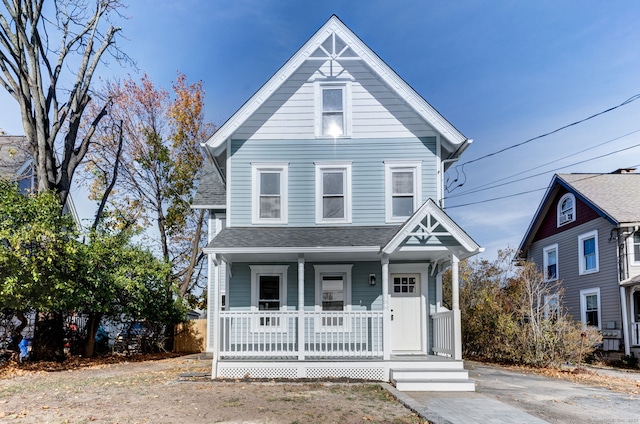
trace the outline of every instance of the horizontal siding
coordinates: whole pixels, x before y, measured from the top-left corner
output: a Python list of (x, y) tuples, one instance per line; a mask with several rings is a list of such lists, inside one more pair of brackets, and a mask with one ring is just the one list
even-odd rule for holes
[(561, 188), (556, 195), (552, 202), (551, 206), (540, 227), (534, 237), (534, 241), (544, 239), (552, 236), (555, 234), (560, 233), (579, 226), (585, 223), (598, 218), (600, 216), (593, 209), (577, 197), (575, 198), (576, 202), (575, 209), (575, 221), (558, 227), (557, 214), (557, 206), (561, 197), (568, 192), (565, 188)]
[[(315, 226), (315, 161), (352, 161), (352, 225), (381, 225), (385, 223), (384, 180), (384, 160), (415, 160), (422, 157), (422, 201), (437, 196), (437, 177), (436, 144), (435, 138), (392, 140), (390, 139), (360, 140), (289, 140), (269, 141), (261, 140), (233, 141), (232, 147), (230, 189), (232, 194), (230, 213), (234, 226), (251, 225), (251, 203), (252, 197), (251, 162), (289, 162), (288, 199), (288, 217), (289, 225), (300, 226)], [(367, 157), (362, 157), (365, 150)]]
[[(353, 264), (352, 273), (352, 289), (351, 296), (352, 310), (382, 310), (381, 291), (381, 262), (358, 262)], [(251, 274), (250, 265), (261, 265), (257, 263), (234, 263), (232, 269), (232, 276), (229, 287), (228, 302), (229, 310), (249, 310), (251, 306)], [(316, 287), (314, 265), (327, 265), (327, 263), (316, 263), (306, 262), (305, 267), (305, 309), (314, 310)], [(297, 263), (289, 263), (287, 278), (288, 289), (287, 294), (287, 305), (289, 310), (297, 310), (298, 298), (298, 290)], [(371, 273), (376, 274), (377, 282), (375, 286), (369, 285), (369, 277)]]
[[(333, 75), (339, 74), (339, 81), (351, 81), (351, 138), (424, 137), (437, 135), (435, 130), (386, 84), (379, 79), (363, 62), (352, 61), (344, 64), (345, 69), (334, 63)], [(264, 100), (260, 107), (235, 131), (232, 138), (242, 140), (260, 139), (265, 140), (296, 139), (315, 139), (315, 81), (327, 80), (321, 75), (330, 75), (332, 71), (327, 64), (319, 61), (308, 61), (288, 78), (279, 89)]]
[[(565, 230), (547, 238), (534, 242), (529, 251), (529, 259), (534, 261), (542, 271), (543, 264), (543, 248), (558, 243), (558, 275), (565, 290), (564, 303), (575, 320), (579, 321), (581, 316), (580, 305), (580, 290), (596, 288), (600, 288), (601, 316), (601, 327), (604, 328), (608, 322), (615, 321), (617, 330), (621, 328), (621, 312), (617, 263), (617, 247), (615, 239), (610, 240), (610, 232), (614, 227), (601, 217)], [(583, 234), (594, 230), (598, 231), (599, 272), (585, 275), (579, 275), (578, 247), (578, 237)]]

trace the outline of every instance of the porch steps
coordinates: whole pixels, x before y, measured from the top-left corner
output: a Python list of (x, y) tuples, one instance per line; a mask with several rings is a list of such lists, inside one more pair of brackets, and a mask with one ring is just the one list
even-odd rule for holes
[(475, 381), (469, 379), (468, 371), (463, 368), (460, 361), (460, 366), (447, 366), (443, 368), (411, 369), (391, 369), (391, 373), (390, 379), (397, 389), (401, 391), (437, 391), (450, 392), (452, 391), (463, 392), (475, 391)]

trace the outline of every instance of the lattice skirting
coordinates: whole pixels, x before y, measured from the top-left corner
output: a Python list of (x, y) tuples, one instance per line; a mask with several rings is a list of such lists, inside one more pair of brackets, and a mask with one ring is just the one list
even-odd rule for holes
[(218, 373), (218, 377), (223, 378), (276, 378), (291, 379), (302, 378), (319, 379), (344, 378), (377, 381), (386, 381), (384, 367), (323, 367), (319, 366), (301, 367), (279, 367), (275, 365), (271, 367), (231, 366), (232, 367), (219, 366)]

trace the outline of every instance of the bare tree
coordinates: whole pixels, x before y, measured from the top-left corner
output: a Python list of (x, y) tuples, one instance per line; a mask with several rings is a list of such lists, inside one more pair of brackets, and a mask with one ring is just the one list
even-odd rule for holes
[(16, 101), (20, 109), (24, 131), (30, 143), (29, 149), (34, 159), (38, 190), (52, 189), (58, 194), (62, 205), (66, 201), (75, 171), (87, 152), (95, 128), (106, 112), (106, 107), (110, 100), (104, 99), (98, 114), (94, 115), (80, 137), (79, 132), (84, 112), (92, 100), (91, 82), (97, 69), (108, 53), (117, 61), (131, 62), (129, 58), (116, 47), (116, 38), (122, 29), (114, 26), (112, 18), (120, 15), (118, 11), (122, 6), (120, 0), (55, 0), (47, 2), (43, 0), (2, 0), (0, 8), (0, 84)]

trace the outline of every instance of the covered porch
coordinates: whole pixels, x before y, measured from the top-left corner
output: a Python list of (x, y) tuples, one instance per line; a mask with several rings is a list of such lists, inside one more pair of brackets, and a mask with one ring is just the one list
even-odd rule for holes
[[(400, 370), (455, 369), (455, 374), (463, 376), (460, 324), (458, 266), (460, 260), (479, 252), (480, 248), (432, 201), (428, 201), (404, 225), (382, 227), (231, 229), (224, 229), (206, 249), (210, 259), (209, 314), (211, 349), (213, 354), (212, 377), (301, 378), (342, 377), (386, 381), (391, 381)], [(451, 311), (442, 306), (442, 275), (450, 267), (452, 271)], [(221, 284), (223, 280), (237, 289), (230, 299), (227, 291), (226, 307), (222, 309)], [(237, 293), (252, 286), (251, 302), (239, 302)], [(267, 232), (271, 246), (261, 245), (260, 232)], [(307, 241), (296, 246), (303, 232)], [(246, 240), (247, 246), (238, 246), (237, 240)], [(272, 292), (262, 289), (272, 283)]]

